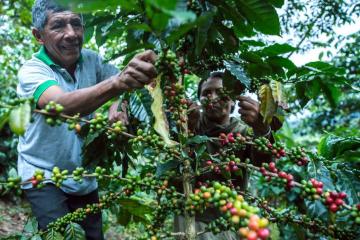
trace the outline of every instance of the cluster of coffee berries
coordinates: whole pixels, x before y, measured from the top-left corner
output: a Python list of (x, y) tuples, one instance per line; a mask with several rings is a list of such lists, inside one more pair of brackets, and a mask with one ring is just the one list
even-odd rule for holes
[(159, 53), (158, 59), (155, 64), (155, 66), (157, 70), (157, 72), (162, 73), (162, 77), (165, 83), (170, 82), (174, 83), (177, 82), (178, 77), (176, 77), (180, 75), (180, 67), (178, 63), (177, 64), (178, 58), (176, 55), (173, 51), (167, 50), (169, 51)]
[(168, 106), (168, 110), (172, 113), (171, 117), (178, 125), (185, 124), (187, 120), (186, 119), (187, 114), (186, 113), (186, 109), (188, 108), (188, 104), (192, 103), (186, 99), (185, 90), (184, 86), (183, 86), (179, 83), (171, 83), (171, 85), (169, 85), (165, 86), (164, 94), (167, 96)]
[(320, 198), (323, 192), (323, 183), (312, 178), (308, 181), (304, 180), (301, 181), (304, 191), (303, 189), (302, 194), (303, 197), (307, 197), (312, 199), (315, 200)]
[(95, 177), (99, 180), (103, 179), (103, 175), (106, 173), (106, 169), (104, 168), (99, 167), (101, 166), (97, 166), (95, 169), (94, 176), (95, 174)]
[(331, 191), (333, 192), (328, 192), (324, 193), (325, 200), (324, 198), (324, 200), (325, 204), (331, 212), (335, 213), (340, 209), (343, 204), (344, 206), (344, 200), (347, 196), (346, 193), (342, 192), (337, 193), (339, 192)]
[(57, 187), (60, 187), (63, 181), (68, 178), (67, 173), (68, 175), (68, 170), (63, 170), (61, 171), (58, 167), (54, 167), (52, 171), (52, 174), (51, 179)]
[(230, 229), (232, 227), (228, 224), (230, 223), (223, 217), (219, 217), (211, 222), (207, 225), (206, 230), (211, 232), (215, 234), (217, 234), (223, 231)]
[(232, 133), (232, 132), (227, 134), (225, 133), (220, 133), (219, 138), (221, 145), (226, 145), (230, 143), (232, 144), (234, 143), (238, 143), (242, 144), (246, 142), (246, 138), (239, 133)]
[(87, 172), (83, 167), (78, 167), (72, 172), (73, 180), (81, 183), (83, 180), (83, 175), (88, 173)]
[(270, 144), (272, 143), (267, 144), (267, 146), (269, 150), (275, 158), (280, 158), (285, 156), (286, 154), (283, 144), (279, 142), (275, 142), (274, 144)]
[(112, 129), (108, 129), (107, 134), (108, 138), (110, 139), (114, 139), (122, 132), (123, 132), (127, 130), (126, 126), (124, 125), (123, 124), (121, 121), (119, 121), (112, 123), (111, 128)]
[(46, 116), (46, 123), (50, 125), (50, 126), (54, 126), (58, 125), (58, 126), (62, 124), (62, 120), (56, 117), (57, 115), (61, 114), (64, 109), (62, 105), (55, 103), (57, 102), (51, 101), (45, 106), (44, 111), (52, 115), (50, 116)]
[[(208, 207), (212, 207), (219, 208), (222, 213), (224, 214), (228, 221), (230, 223), (234, 226), (241, 227), (247, 227), (251, 229), (256, 229), (257, 232), (261, 229), (265, 229), (268, 223), (264, 224), (260, 224), (260, 217), (257, 221), (249, 219), (254, 217), (252, 216), (257, 216), (256, 213), (260, 210), (257, 208), (249, 205), (244, 199), (242, 195), (238, 195), (236, 191), (225, 185), (223, 185), (218, 182), (213, 182), (212, 187), (208, 187), (208, 188), (204, 186), (199, 189), (197, 189), (190, 196), (186, 203), (186, 209), (192, 213), (195, 213), (195, 211), (202, 211)], [(261, 220), (265, 223), (264, 219)]]
[(12, 97), (7, 99), (5, 99), (7, 105), (13, 106), (17, 106), (23, 104), (27, 102), (31, 104), (34, 102), (34, 98), (33, 97), (27, 98), (17, 98), (15, 93), (15, 95), (12, 99)]
[(43, 181), (45, 177), (43, 176), (45, 175), (44, 171), (37, 169), (36, 169), (34, 174), (30, 180), (33, 187), (35, 187), (40, 188), (44, 186)]
[(296, 147), (292, 149), (291, 150), (288, 154), (288, 158), (293, 162), (294, 162), (299, 166), (306, 166), (308, 164), (309, 160), (306, 155), (305, 150), (301, 147)]
[(270, 162), (269, 164), (265, 163), (262, 164), (262, 167), (260, 167), (260, 171), (262, 175), (266, 178), (267, 181), (271, 181), (272, 177), (272, 175), (268, 173), (271, 172), (269, 173), (273, 173), (277, 174), (278, 172), (278, 168), (277, 170), (275, 162)]
[(270, 153), (276, 158), (280, 158), (285, 156), (286, 154), (286, 152), (282, 143), (278, 142), (276, 142), (273, 144), (266, 138), (265, 137), (261, 137), (254, 140), (254, 141), (256, 148), (260, 151)]
[(81, 127), (82, 127), (80, 123), (79, 124), (80, 118), (80, 114), (77, 114), (73, 116), (74, 117), (66, 120), (66, 121), (68, 125), (68, 129), (71, 130), (75, 130), (76, 133), (80, 133), (81, 131)]
[(100, 130), (105, 127), (107, 126), (107, 119), (103, 114), (97, 113), (95, 115), (94, 113), (94, 118), (90, 120), (90, 128), (89, 132), (92, 133), (96, 131), (96, 130)]
[(241, 227), (238, 232), (242, 236), (248, 240), (255, 240), (259, 239), (263, 240), (268, 238), (270, 236), (270, 232), (268, 228), (267, 227), (269, 223), (269, 221), (265, 218), (261, 218), (260, 219), (258, 215), (251, 215), (249, 218), (248, 226), (246, 227)]
[(267, 181), (271, 181), (272, 177), (272, 176), (269, 172), (277, 175), (286, 185), (286, 189), (289, 190), (293, 187), (294, 187), (294, 183), (293, 179), (294, 179), (293, 175), (285, 172), (283, 171), (279, 171), (276, 167), (276, 166), (275, 162), (270, 162), (269, 164), (265, 163), (262, 164), (262, 167), (260, 167), (260, 171)]
[(12, 189), (18, 189), (20, 185), (21, 181), (21, 178), (19, 177), (9, 177), (7, 180), (7, 185), (6, 183), (7, 188)]
[(214, 104), (215, 105), (218, 107), (224, 107), (227, 102), (231, 100), (229, 96), (229, 94), (225, 89), (221, 89), (217, 92), (218, 96), (214, 98), (211, 94), (208, 94), (208, 95), (201, 98), (201, 105), (206, 108), (204, 109), (210, 110), (214, 108)]
[(130, 143), (140, 143), (146, 146), (152, 147), (156, 149), (156, 148), (163, 149), (165, 145), (164, 141), (156, 134), (151, 134), (142, 130), (143, 129), (138, 129), (137, 131), (137, 135), (136, 137), (129, 140)]
[(351, 215), (353, 219), (354, 218), (355, 223), (359, 225), (360, 225), (360, 204), (356, 204), (358, 205), (353, 206), (351, 211)]
[(88, 204), (85, 208), (79, 208), (74, 211), (75, 212), (69, 213), (53, 222), (49, 223), (47, 226), (48, 229), (52, 229), (61, 233), (65, 232), (65, 227), (71, 222), (80, 222), (84, 219), (85, 219), (87, 215), (93, 213), (100, 212), (101, 209), (107, 208), (117, 200), (121, 196), (113, 193), (108, 193), (110, 194), (104, 195), (102, 196), (99, 202), (99, 203)]

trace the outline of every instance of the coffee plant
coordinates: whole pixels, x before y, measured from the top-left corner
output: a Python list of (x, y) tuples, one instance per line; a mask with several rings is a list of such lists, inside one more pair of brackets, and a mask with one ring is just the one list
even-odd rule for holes
[[(31, 179), (20, 179), (14, 169), (8, 172), (8, 178), (0, 183), (0, 192), (7, 193), (13, 191), (19, 193), (22, 185), (31, 183), (33, 187), (40, 188), (50, 181), (60, 188), (63, 181), (71, 177), (80, 183), (85, 178), (97, 178), (101, 191), (100, 202), (72, 212), (49, 224), (46, 231), (39, 231), (34, 228), (25, 239), (63, 239), (82, 239), (84, 233), (77, 223), (90, 214), (106, 209), (112, 209), (119, 219), (128, 219), (121, 223), (125, 225), (134, 218), (143, 224), (147, 230), (143, 234), (142, 239), (193, 239), (207, 232), (233, 231), (239, 239), (357, 239), (360, 233), (359, 158), (360, 141), (358, 137), (338, 137), (329, 135), (323, 138), (318, 147), (318, 153), (302, 146), (287, 147), (282, 140), (250, 134), (245, 136), (238, 132), (224, 132), (215, 137), (197, 135), (192, 128), (192, 113), (199, 110), (194, 97), (194, 86), (199, 78), (206, 78), (211, 71), (224, 70), (224, 89), (218, 99), (205, 98), (201, 103), (204, 108), (211, 108), (216, 104), (235, 99), (246, 91), (257, 94), (260, 104), (260, 112), (265, 122), (277, 130), (289, 108), (286, 102), (284, 87), (293, 91), (294, 103), (304, 106), (311, 100), (323, 97), (333, 109), (337, 106), (340, 93), (338, 88), (350, 84), (346, 78), (344, 70), (322, 61), (310, 62), (298, 68), (285, 54), (291, 54), (298, 49), (288, 44), (272, 43), (266, 39), (266, 35), (281, 35), (280, 23), (276, 8), (280, 8), (284, 1), (257, 0), (243, 1), (190, 0), (166, 1), (90, 1), (73, 0), (61, 2), (84, 14), (87, 39), (94, 38), (98, 46), (115, 50), (107, 57), (112, 58), (123, 57), (124, 65), (138, 52), (144, 49), (152, 49), (159, 55), (156, 64), (158, 75), (151, 84), (144, 89), (122, 94), (118, 102), (128, 101), (129, 126), (119, 121), (111, 123), (103, 112), (98, 111), (89, 118), (63, 114), (63, 107), (55, 102), (49, 102), (44, 109), (36, 109), (33, 99), (2, 99), (0, 103), (1, 118), (0, 127), (7, 123), (14, 134), (23, 135), (34, 113), (42, 115), (50, 126), (67, 124), (69, 129), (84, 138), (83, 157), (83, 166), (71, 170), (54, 167), (48, 179), (40, 168), (36, 171)], [(218, 218), (213, 218), (204, 231), (195, 231), (195, 216), (209, 209), (220, 213)], [(167, 220), (175, 216), (184, 215), (184, 231), (174, 232), (166, 225)], [(271, 157), (269, 162), (239, 157), (238, 153), (249, 149)], [(232, 180), (245, 172), (251, 175), (248, 189), (242, 189)], [(220, 151), (213, 153), (207, 151), (208, 142), (220, 144)], [(198, 176), (216, 175), (218, 180), (199, 181)], [(263, 41), (251, 40), (256, 36), (265, 36)], [(120, 47), (118, 41), (127, 43)]]

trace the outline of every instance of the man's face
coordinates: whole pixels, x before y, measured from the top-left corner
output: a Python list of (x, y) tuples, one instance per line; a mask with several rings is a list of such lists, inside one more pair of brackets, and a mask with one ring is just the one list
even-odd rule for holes
[[(203, 106), (204, 113), (207, 117), (209, 119), (217, 122), (221, 122), (227, 118), (229, 117), (231, 110), (231, 103), (230, 101), (226, 101), (222, 100), (224, 101), (216, 101), (216, 103), (214, 103), (212, 108), (204, 107)], [(209, 98), (212, 100), (216, 100), (214, 99), (220, 100), (220, 93), (223, 88), (223, 83), (221, 78), (215, 77), (214, 78), (210, 78), (205, 81), (202, 85), (201, 91), (200, 94), (200, 101), (207, 99), (205, 98)]]
[(80, 16), (70, 11), (66, 11), (62, 12), (49, 12), (46, 25), (45, 24), (44, 30), (40, 32), (41, 39), (38, 41), (45, 46), (49, 54), (53, 61), (61, 66), (65, 67), (74, 65), (80, 56), (83, 40), (84, 29), (82, 23)]

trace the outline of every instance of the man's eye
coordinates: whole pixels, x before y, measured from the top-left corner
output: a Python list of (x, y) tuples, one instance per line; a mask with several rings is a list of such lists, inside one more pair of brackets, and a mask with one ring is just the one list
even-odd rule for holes
[(58, 29), (63, 27), (65, 25), (62, 23), (54, 23), (56, 24), (52, 25), (52, 29)]
[(72, 26), (77, 27), (81, 27), (82, 25), (81, 21), (77, 20), (76, 21), (72, 21), (71, 24)]

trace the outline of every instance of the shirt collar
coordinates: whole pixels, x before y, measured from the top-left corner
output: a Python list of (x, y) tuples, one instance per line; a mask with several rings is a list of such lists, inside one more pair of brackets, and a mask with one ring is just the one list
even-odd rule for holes
[[(59, 65), (53, 62), (53, 61), (46, 52), (45, 47), (42, 45), (40, 49), (34, 56), (38, 58), (39, 60), (43, 61), (46, 65), (51, 66), (59, 66)], [(78, 58), (78, 63), (82, 63), (83, 61), (83, 57), (81, 52), (79, 59)]]

